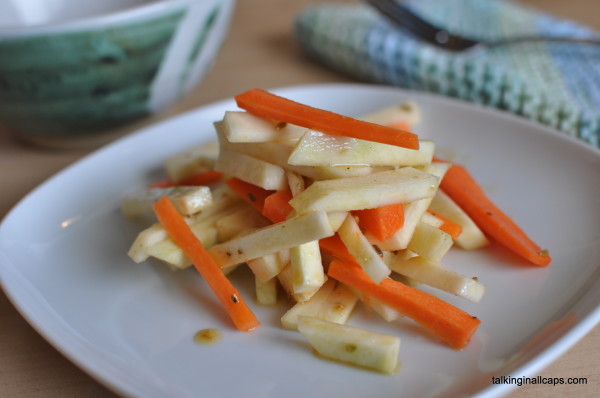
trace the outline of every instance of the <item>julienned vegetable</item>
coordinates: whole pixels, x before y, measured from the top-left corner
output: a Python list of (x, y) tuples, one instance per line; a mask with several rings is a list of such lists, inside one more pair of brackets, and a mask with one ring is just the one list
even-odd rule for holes
[(170, 177), (166, 177), (149, 185), (150, 188), (161, 188), (177, 186), (202, 186), (210, 184), (218, 181), (222, 179), (223, 173), (213, 170), (207, 170), (205, 171), (201, 171), (190, 175), (178, 181), (173, 181)]
[(337, 234), (330, 237), (322, 239), (319, 242), (322, 251), (332, 256), (343, 260), (350, 261), (355, 261), (354, 257), (350, 254), (348, 250), (338, 235)]
[(253, 206), (257, 211), (262, 212), (264, 204), (266, 198), (275, 191), (269, 191), (246, 182), (241, 180), (237, 178), (231, 178), (226, 180), (226, 184), (231, 188), (245, 201)]
[(401, 203), (394, 204), (367, 209), (353, 211), (352, 214), (358, 217), (358, 223), (360, 227), (367, 231), (380, 240), (383, 241), (389, 238), (397, 231), (401, 228), (404, 222), (404, 205)]
[(510, 250), (536, 265), (541, 266), (547, 266), (551, 261), (548, 251), (543, 249), (538, 245), (508, 216), (492, 202), (466, 168), (454, 163), (441, 183), (441, 189), (449, 195), (475, 222), (486, 234)]
[(260, 89), (253, 89), (235, 96), (236, 103), (242, 108), (259, 117), (290, 123), (329, 134), (350, 137), (413, 149), (419, 149), (419, 144), (417, 134), (355, 119), (324, 110), (315, 108), (281, 97)]
[(266, 197), (263, 205), (262, 214), (268, 219), (274, 223), (285, 221), (293, 209), (289, 203), (293, 196), (290, 190), (280, 190)]
[(193, 233), (188, 225), (167, 197), (163, 197), (155, 203), (154, 210), (159, 221), (169, 235), (191, 260), (195, 267), (213, 291), (230, 316), (237, 328), (242, 331), (250, 331), (259, 325), (259, 321), (248, 307), (239, 293), (205, 249), (200, 241)]
[(456, 223), (447, 217), (446, 217), (441, 214), (434, 211), (431, 208), (426, 211), (438, 220), (438, 224), (437, 222), (436, 225), (439, 229), (449, 234), (453, 239), (457, 239), (461, 235), (462, 231), (462, 227), (460, 224)]
[[(283, 290), (292, 303), (281, 320), (282, 328), (300, 331), (321, 355), (387, 373), (395, 371), (400, 336), (385, 336), (373, 331), (351, 327), (353, 311), (360, 301), (388, 322), (402, 322), (402, 314), (412, 319), (456, 350), (464, 348), (477, 330), (481, 320), (444, 301), (443, 294), (451, 294), (475, 303), (481, 301), (487, 289), (479, 278), (460, 274), (441, 263), (453, 246), (469, 251), (487, 246), (488, 236), (538, 265), (546, 265), (551, 259), (519, 227), (494, 205), (464, 167), (436, 162), (434, 141), (420, 140), (411, 131), (420, 114), (415, 103), (397, 105), (354, 119), (304, 105), (261, 90), (251, 90), (236, 97), (238, 105), (249, 112), (230, 112), (214, 124), (219, 145), (202, 145), (166, 159), (165, 168), (168, 178), (155, 185), (208, 185), (197, 189), (211, 191), (212, 201), (194, 214), (175, 207), (166, 196), (153, 205), (159, 222), (140, 232), (128, 253), (136, 263), (151, 257), (165, 262), (174, 269), (182, 269), (193, 263), (213, 290), (239, 330), (250, 330), (260, 323), (225, 275), (246, 264), (254, 276), (257, 302), (268, 305), (278, 302), (278, 290)], [(440, 296), (428, 294), (418, 288), (421, 283), (439, 290)], [(385, 156), (377, 156), (378, 150), (386, 150)]]
[(414, 288), (388, 278), (376, 285), (356, 262), (343, 262), (339, 260), (333, 260), (329, 266), (328, 275), (349, 286), (359, 290), (365, 295), (376, 299), (392, 307), (402, 314), (409, 317), (435, 334), (453, 348), (458, 349), (464, 348), (481, 323), (479, 319), (459, 309), (436, 297)]

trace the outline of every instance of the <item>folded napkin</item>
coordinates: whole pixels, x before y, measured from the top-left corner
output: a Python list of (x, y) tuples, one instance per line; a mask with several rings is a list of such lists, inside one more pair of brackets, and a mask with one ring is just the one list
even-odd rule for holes
[[(315, 59), (334, 69), (361, 80), (432, 92), (500, 109), (535, 120), (558, 129), (596, 146), (600, 146), (600, 46), (542, 42), (529, 42), (499, 47), (473, 53), (455, 53), (433, 47), (398, 28), (365, 4), (332, 3), (309, 6), (295, 19), (295, 36), (301, 47)], [(599, 37), (597, 32), (573, 22), (548, 15), (509, 1), (493, 0), (410, 0), (405, 2), (412, 10), (433, 23), (452, 32), (475, 38), (492, 39), (529, 34), (586, 37)]]

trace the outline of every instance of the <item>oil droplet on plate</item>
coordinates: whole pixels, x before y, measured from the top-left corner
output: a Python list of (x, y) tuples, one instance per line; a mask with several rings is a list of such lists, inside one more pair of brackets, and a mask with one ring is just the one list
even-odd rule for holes
[(204, 329), (200, 330), (194, 334), (194, 341), (199, 344), (204, 345), (209, 345), (214, 344), (220, 340), (221, 336), (219, 330), (210, 328), (208, 329)]

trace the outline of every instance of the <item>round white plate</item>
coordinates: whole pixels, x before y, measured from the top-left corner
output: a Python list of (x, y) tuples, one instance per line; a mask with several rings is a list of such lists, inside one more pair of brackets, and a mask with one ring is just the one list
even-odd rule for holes
[[(212, 123), (222, 117), (224, 111), (237, 109), (231, 100), (219, 102), (146, 129), (111, 144), (62, 171), (28, 195), (7, 215), (0, 228), (0, 274), (3, 288), (21, 313), (47, 340), (80, 367), (120, 394), (145, 397), (335, 397), (457, 396), (464, 395), (500, 396), (516, 386), (492, 384), (492, 376), (532, 377), (595, 326), (600, 318), (600, 225), (597, 218), (600, 201), (600, 151), (540, 125), (491, 110), (425, 94), (377, 86), (355, 85), (319, 85), (284, 88), (276, 92), (295, 100), (353, 116), (408, 99), (415, 99), (422, 108), (422, 122), (415, 131), (436, 141), (440, 154), (464, 164), (484, 186), (490, 197), (525, 229), (535, 241), (550, 251), (554, 261), (546, 268), (532, 267), (498, 246), (470, 253), (453, 248), (443, 261), (446, 266), (469, 276), (477, 276), (489, 289), (481, 304), (474, 304), (440, 292), (434, 293), (483, 320), (481, 326), (466, 349), (455, 352), (406, 319), (388, 325), (375, 315), (359, 309), (348, 322), (402, 337), (399, 372), (387, 376), (316, 358), (298, 333), (281, 329), (279, 319), (285, 310), (284, 304), (271, 309), (254, 304), (247, 271), (238, 270), (232, 277), (263, 324), (250, 334), (236, 331), (194, 269), (174, 274), (157, 262), (134, 264), (125, 254), (141, 226), (120, 217), (119, 202), (125, 192), (159, 178), (163, 159), (194, 144), (214, 139)], [(195, 332), (204, 328), (218, 328), (223, 338), (215, 345), (198, 345), (192, 340)]]

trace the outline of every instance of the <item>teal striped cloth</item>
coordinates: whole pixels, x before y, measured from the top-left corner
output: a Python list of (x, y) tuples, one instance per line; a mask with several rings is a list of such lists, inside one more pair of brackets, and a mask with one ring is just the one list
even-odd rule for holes
[[(600, 143), (600, 46), (542, 42), (527, 42), (470, 53), (453, 53), (432, 46), (399, 29), (366, 4), (328, 3), (308, 7), (297, 16), (294, 27), (296, 41), (310, 56), (333, 69), (363, 81), (379, 83), (436, 93), (504, 110), (546, 124), (598, 147)], [(598, 32), (573, 22), (542, 13), (511, 1), (493, 0), (407, 0), (406, 4), (413, 10), (433, 23), (452, 32), (479, 39), (493, 39), (530, 34), (582, 37), (599, 37)]]

